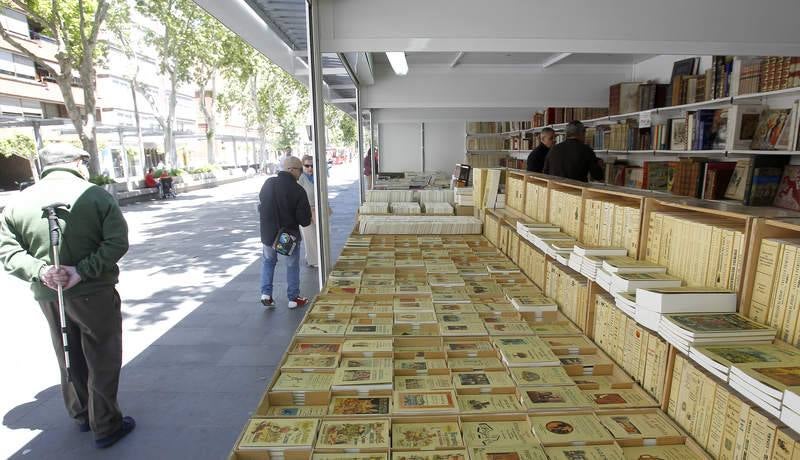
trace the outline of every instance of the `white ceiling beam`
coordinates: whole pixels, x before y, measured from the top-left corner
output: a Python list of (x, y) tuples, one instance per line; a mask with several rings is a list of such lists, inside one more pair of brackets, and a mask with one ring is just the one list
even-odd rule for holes
[(327, 102), (334, 104), (345, 104), (356, 103), (356, 98), (334, 98), (336, 99), (331, 99)]
[(549, 57), (541, 64), (543, 68), (547, 68), (565, 59), (574, 53), (558, 53)]
[(456, 54), (456, 55), (452, 62), (451, 62), (449, 66), (450, 68), (454, 68), (459, 63), (463, 56), (464, 56), (465, 52), (461, 51)]
[(335, 85), (329, 85), (330, 90), (350, 90), (355, 89), (355, 85), (353, 84), (339, 84)]
[[(528, 0), (459, 0), (458, 15), (453, 17), (453, 2), (422, 0), (318, 0), (322, 17), (320, 24), (323, 51), (337, 52), (424, 51), (548, 52), (645, 54), (756, 55), (800, 55), (800, 37), (797, 33), (797, 19), (800, 15), (800, 3), (796, 0), (771, 0), (767, 11), (760, 3), (747, 0), (672, 0), (616, 0), (611, 4), (581, 0), (564, 0), (557, 2), (532, 2)], [(770, 22), (768, 27), (753, 27), (754, 17)], [(547, 17), (534, 27), (530, 26), (530, 17)], [(564, 15), (563, 11), (577, 11), (580, 15)], [(636, 14), (636, 21), (630, 21), (631, 14)]]

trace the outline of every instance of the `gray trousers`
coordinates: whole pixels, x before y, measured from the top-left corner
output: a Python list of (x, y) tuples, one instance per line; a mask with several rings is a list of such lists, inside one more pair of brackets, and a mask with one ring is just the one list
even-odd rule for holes
[(69, 415), (79, 423), (89, 423), (97, 439), (113, 434), (121, 427), (122, 415), (117, 403), (117, 395), (122, 356), (121, 300), (115, 288), (109, 287), (87, 296), (77, 296), (65, 298), (67, 322), (67, 337), (70, 350), (70, 381), (65, 370), (58, 304), (54, 301), (38, 302), (49, 324), (52, 342), (60, 367), (62, 395)]

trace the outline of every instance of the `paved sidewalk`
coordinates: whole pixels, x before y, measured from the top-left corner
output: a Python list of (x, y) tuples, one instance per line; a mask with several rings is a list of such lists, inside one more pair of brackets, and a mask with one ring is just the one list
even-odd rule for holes
[[(0, 429), (0, 458), (120, 459), (163, 458), (223, 459), (261, 395), (305, 310), (286, 310), (284, 267), (279, 263), (275, 280), (276, 311), (265, 312), (258, 302), (260, 265), (256, 199), (264, 176), (252, 180), (181, 194), (177, 200), (141, 203), (123, 208), (131, 230), (131, 249), (122, 262), (120, 292), (123, 300), (124, 360), (119, 399), (124, 412), (137, 418), (137, 430), (109, 451), (94, 450), (91, 435), (78, 433), (66, 415), (59, 391), (57, 369), (43, 317), (23, 284), (0, 272), (0, 291), (5, 299), (0, 314), (0, 366), (5, 369), (0, 403), (3, 425)], [(354, 164), (335, 166), (328, 181), (333, 212), (331, 230), (333, 257), (337, 257), (353, 226), (358, 200), (358, 167)], [(301, 264), (302, 294), (312, 296), (318, 291), (316, 272)]]

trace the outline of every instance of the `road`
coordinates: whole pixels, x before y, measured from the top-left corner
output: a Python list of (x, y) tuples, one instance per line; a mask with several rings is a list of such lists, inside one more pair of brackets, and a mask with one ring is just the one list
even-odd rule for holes
[[(115, 458), (148, 458), (170, 452), (185, 458), (218, 458), (227, 451), (258, 399), (303, 312), (280, 309), (267, 317), (258, 303), (259, 244), (256, 204), (258, 192), (265, 178), (261, 176), (232, 184), (181, 194), (177, 200), (144, 202), (122, 208), (130, 229), (130, 250), (121, 262), (120, 293), (123, 300), (123, 371), (120, 389), (120, 405), (140, 422), (135, 433), (115, 447)], [(78, 434), (66, 415), (59, 392), (57, 367), (45, 321), (26, 284), (0, 271), (0, 291), (4, 300), (0, 315), (0, 365), (4, 371), (0, 405), (3, 422), (0, 432), (0, 458), (94, 458), (90, 437)], [(354, 163), (334, 167), (328, 182), (334, 215), (332, 233), (335, 256), (352, 228), (357, 200), (357, 168)], [(311, 296), (317, 292), (316, 272), (302, 264), (302, 294)], [(286, 303), (282, 268), (276, 274), (276, 299), (280, 307)]]

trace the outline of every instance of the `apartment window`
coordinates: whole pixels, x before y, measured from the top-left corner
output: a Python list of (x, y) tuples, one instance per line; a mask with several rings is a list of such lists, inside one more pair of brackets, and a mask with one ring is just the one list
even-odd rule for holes
[(29, 29), (27, 19), (25, 15), (19, 12), (6, 8), (0, 8), (0, 22), (6, 30), (15, 35), (25, 36), (25, 37), (29, 36)]
[(6, 51), (0, 50), (0, 73), (26, 79), (35, 79), (36, 75), (36, 71), (33, 61), (23, 56)]

